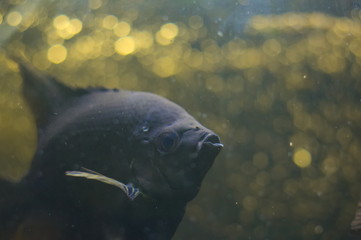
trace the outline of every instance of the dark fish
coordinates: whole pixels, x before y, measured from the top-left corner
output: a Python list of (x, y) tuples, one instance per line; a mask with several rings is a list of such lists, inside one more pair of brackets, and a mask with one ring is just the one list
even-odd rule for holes
[(353, 240), (361, 240), (361, 198), (357, 204), (357, 205), (354, 218), (351, 223), (350, 226), (350, 231), (347, 237), (346, 237), (342, 239)]
[[(67, 87), (52, 77), (46, 76), (34, 70), (26, 64), (20, 63), (19, 67), (23, 80), (23, 94), (36, 120), (38, 131), (38, 145), (29, 172), (18, 185), (0, 182), (8, 192), (6, 199), (0, 197), (0, 239), (49, 239), (86, 240), (119, 239), (131, 240), (152, 239), (171, 239), (184, 214), (186, 204), (197, 195), (204, 177), (223, 146), (216, 134), (199, 123), (182, 108), (176, 104), (159, 96), (149, 93), (98, 88), (78, 89)], [(99, 181), (91, 181), (83, 177), (94, 178)]]

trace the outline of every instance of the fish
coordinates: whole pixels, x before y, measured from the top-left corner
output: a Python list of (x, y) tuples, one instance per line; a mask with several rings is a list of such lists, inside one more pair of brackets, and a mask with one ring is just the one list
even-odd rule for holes
[(131, 240), (166, 240), (171, 239), (184, 215), (186, 205), (198, 194), (203, 180), (223, 147), (218, 135), (202, 125), (184, 109), (177, 104), (158, 95), (147, 92), (97, 87), (81, 88), (67, 86), (56, 78), (36, 69), (28, 62), (18, 58), (14, 58), (23, 81), (22, 94), (35, 120), (37, 131), (37, 146), (28, 172), (17, 185), (0, 180), (0, 187), (7, 189), (6, 197), (0, 199), (0, 239), (25, 239), (110, 240), (114, 239)]

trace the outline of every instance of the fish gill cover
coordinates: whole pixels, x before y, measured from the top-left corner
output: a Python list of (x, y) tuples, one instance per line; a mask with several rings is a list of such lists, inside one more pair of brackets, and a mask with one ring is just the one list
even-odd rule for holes
[[(7, 51), (23, 53), (38, 69), (53, 73), (69, 85), (76, 86), (100, 85), (106, 87), (148, 91), (165, 96), (181, 104), (203, 123), (221, 136), (227, 148), (208, 175), (197, 198), (188, 205), (185, 217), (173, 239), (338, 239), (347, 231), (354, 216), (360, 191), (361, 69), (361, 15), (357, 1), (265, 1), (268, 8), (264, 11), (247, 9), (253, 1), (117, 1), (90, 0), (40, 4), (27, 18), (20, 7), (30, 2), (12, 1), (0, 5), (1, 32), (4, 27), (16, 29), (2, 46)], [(32, 117), (21, 98), (19, 92), (21, 82), (14, 62), (8, 59), (2, 49), (1, 59), (0, 104), (2, 112), (0, 117), (1, 139), (1, 177), (17, 180), (25, 174), (33, 154), (36, 134)], [(236, 14), (245, 9), (245, 14)], [(245, 22), (241, 17), (247, 15)]]

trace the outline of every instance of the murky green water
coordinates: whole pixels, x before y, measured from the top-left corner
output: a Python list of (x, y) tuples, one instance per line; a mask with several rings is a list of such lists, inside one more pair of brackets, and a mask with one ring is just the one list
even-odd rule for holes
[(360, 192), (361, 140), (361, 15), (358, 1), (289, 1), (205, 1), (141, 1), (90, 0), (62, 2), (13, 0), (0, 4), (0, 177), (17, 181), (25, 174), (35, 148), (36, 139), (34, 121), (20, 94), (21, 80), (15, 63), (7, 58), (6, 53), (24, 55), (34, 66), (55, 76), (72, 86), (100, 86), (148, 91), (162, 95), (180, 104), (205, 125), (220, 135), (225, 147), (204, 181), (200, 194), (188, 205), (187, 212), (173, 239), (337, 239), (349, 228)]

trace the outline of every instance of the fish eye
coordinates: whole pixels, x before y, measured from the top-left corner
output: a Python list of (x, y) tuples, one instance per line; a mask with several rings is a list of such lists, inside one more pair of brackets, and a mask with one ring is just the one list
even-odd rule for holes
[(158, 136), (157, 143), (157, 147), (159, 152), (164, 153), (169, 153), (174, 151), (178, 145), (179, 139), (179, 137), (177, 133), (173, 132), (164, 132)]

